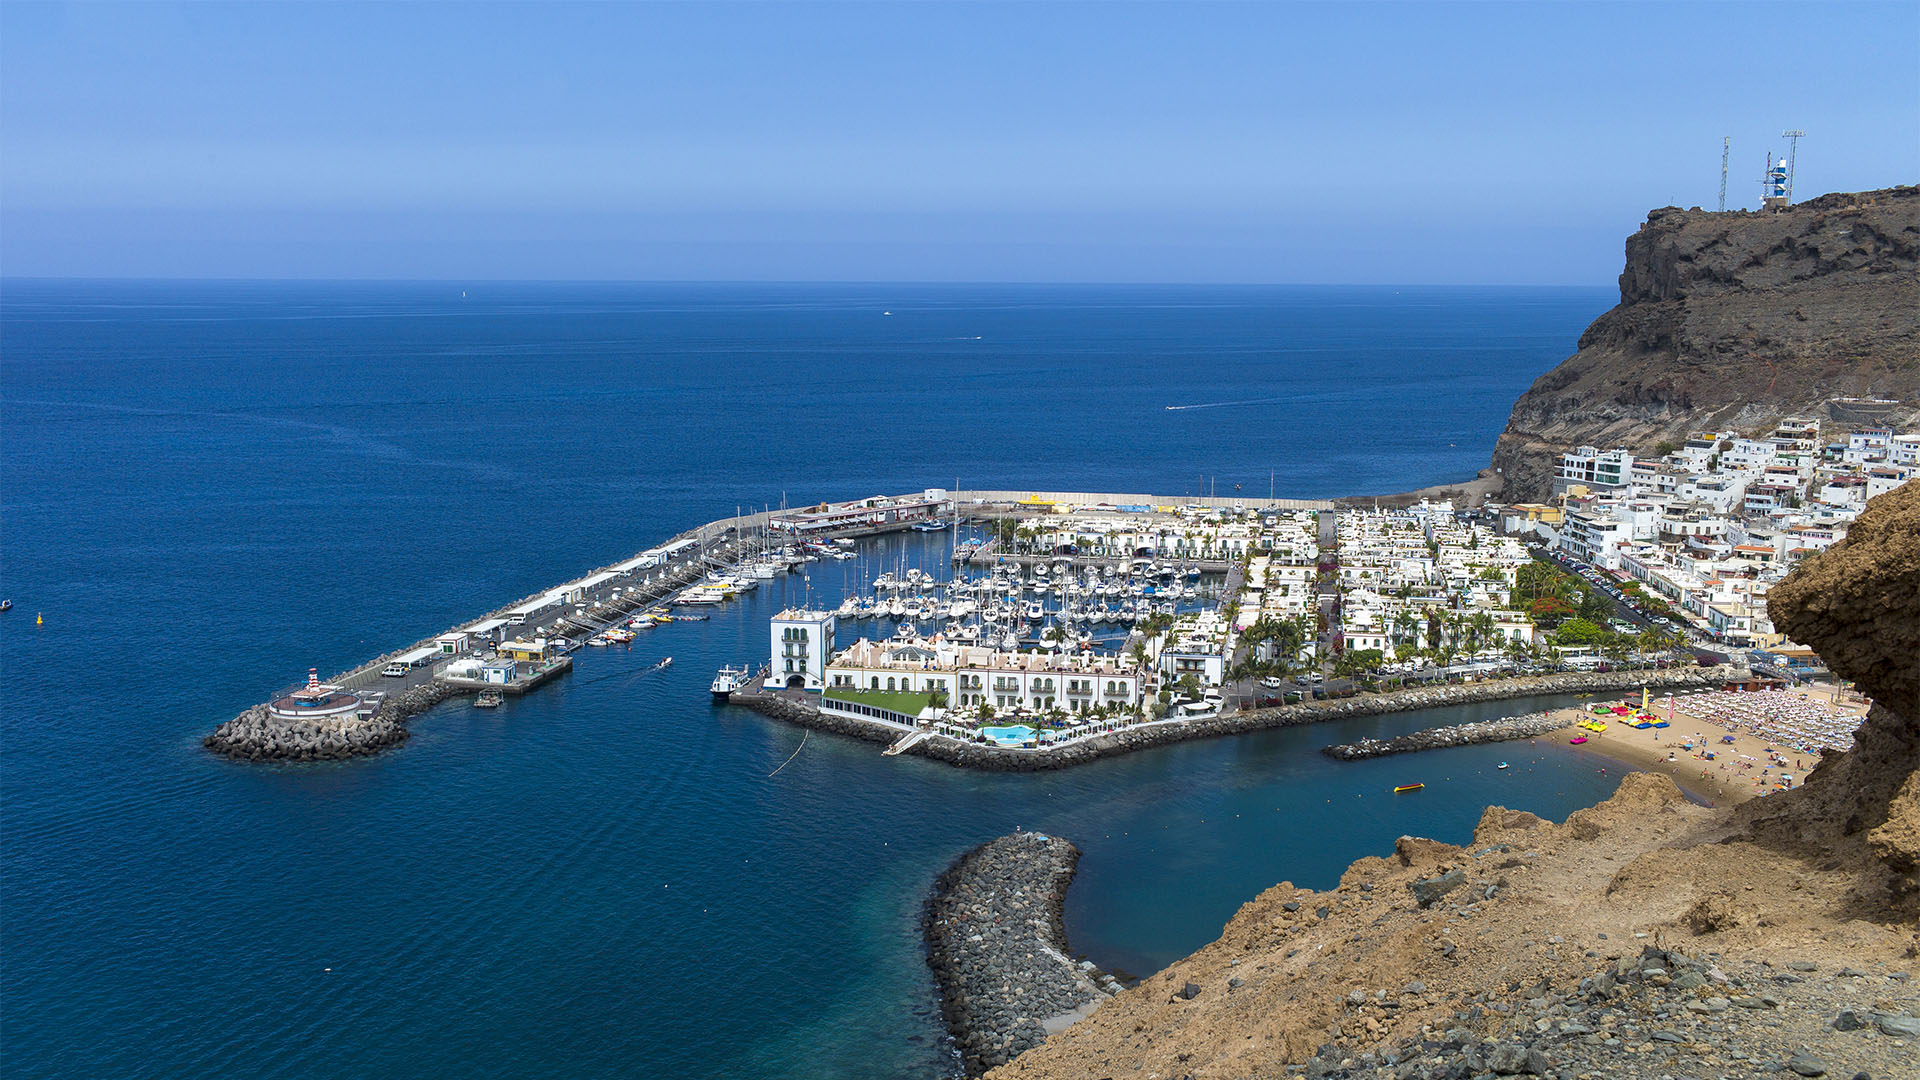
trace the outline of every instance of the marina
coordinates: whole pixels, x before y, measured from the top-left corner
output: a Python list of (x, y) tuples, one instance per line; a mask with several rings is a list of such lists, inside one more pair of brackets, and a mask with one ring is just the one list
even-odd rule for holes
[[(698, 621), (798, 571), (800, 600), (768, 618), (768, 658), (719, 667), (708, 695), (805, 726), (856, 734), (886, 743), (885, 757), (918, 756), (1001, 769), (1011, 753), (1069, 764), (1160, 742), (1350, 714), (1312, 708), (1329, 693), (1315, 680), (1272, 677), (1316, 670), (1323, 656), (1340, 656), (1339, 591), (1326, 591), (1340, 567), (1336, 513), (1329, 504), (1284, 500), (1157, 501), (1141, 495), (926, 491), (738, 514), (372, 661), (307, 691), (341, 701), (342, 715), (392, 724), (451, 695), (486, 695), (487, 707), (528, 694), (572, 671), (579, 649), (630, 649), (682, 622)], [(1597, 686), (1704, 685), (1716, 676), (1674, 672), (1587, 679), (1575, 673), (1532, 684), (1511, 664), (1503, 679), (1479, 673), (1493, 684), (1461, 701)], [(1467, 568), (1488, 605), (1499, 606), (1521, 553), (1491, 544)], [(1486, 536), (1454, 524), (1424, 504), (1405, 519), (1472, 552)], [(1425, 691), (1380, 692), (1359, 703), (1364, 713), (1432, 704)], [(261, 756), (223, 727), (219, 744), (228, 756)], [(877, 544), (889, 532), (922, 538), (908, 548)], [(240, 729), (273, 739), (257, 719)]]
[[(1030, 649), (1052, 654), (1117, 654), (1142, 640), (1142, 627), (1218, 605), (1224, 560), (1187, 543), (1178, 521), (1200, 515), (1241, 518), (1282, 511), (1306, 512), (1332, 504), (1299, 500), (1201, 500), (1093, 493), (928, 490), (783, 510), (765, 509), (707, 523), (654, 547), (321, 681), (309, 679), (319, 694), (358, 695), (353, 713), (369, 720), (389, 699), (428, 703), (450, 694), (524, 695), (573, 670), (575, 649), (631, 646), (644, 634), (707, 614), (767, 582), (815, 564), (859, 562), (861, 540), (893, 532), (950, 535), (952, 576), (936, 578), (930, 568), (899, 566), (871, 575), (870, 588), (851, 589), (853, 567), (843, 573), (846, 594), (827, 621), (868, 622), (897, 642), (928, 638), (1011, 654)], [(1069, 516), (1077, 511), (1097, 513), (1104, 521), (1101, 538), (1048, 554), (1008, 543), (1025, 527), (1010, 524), (1036, 512)], [(751, 689), (751, 671), (724, 669), (713, 681), (716, 698)]]

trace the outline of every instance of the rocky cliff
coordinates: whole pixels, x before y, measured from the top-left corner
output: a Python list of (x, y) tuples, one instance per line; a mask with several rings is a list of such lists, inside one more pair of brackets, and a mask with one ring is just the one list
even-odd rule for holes
[(1305, 1077), (1321, 1080), (1457, 1080), (1489, 1074), (1620, 1080), (1771, 1075), (1913, 1077), (1920, 1020), (1920, 657), (1920, 484), (1876, 498), (1845, 541), (1812, 560), (1770, 595), (1772, 617), (1877, 700), (1851, 751), (1825, 757), (1801, 788), (1723, 810), (1690, 804), (1666, 776), (1631, 773), (1613, 798), (1555, 825), (1528, 813), (1490, 807), (1466, 847), (1403, 836), (1390, 856), (1361, 858), (1327, 891), (1280, 884), (1245, 904), (1214, 943), (1100, 1005), (1091, 1016), (991, 1073), (989, 1080), (1142, 1077), (1186, 1080)]
[[(1784, 415), (1805, 415), (1843, 423), (1911, 423), (1920, 413), (1920, 187), (1907, 186), (1869, 192), (1825, 195), (1776, 213), (1659, 209), (1627, 240), (1619, 303), (1587, 328), (1574, 355), (1536, 381), (1517, 402), (1492, 458), (1507, 502), (1545, 498), (1560, 451), (1583, 444), (1651, 453), (1664, 441), (1679, 443), (1692, 430), (1758, 431)], [(1900, 407), (1833, 405), (1836, 397), (1899, 399)]]

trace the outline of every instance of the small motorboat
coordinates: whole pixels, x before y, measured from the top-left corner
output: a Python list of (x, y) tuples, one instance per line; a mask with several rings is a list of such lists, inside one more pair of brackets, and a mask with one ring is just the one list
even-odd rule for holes
[(1506, 770), (1510, 767), (1508, 762), (1502, 761), (1497, 766), (1497, 770)]
[(475, 699), (473, 707), (484, 708), (498, 707), (502, 701), (502, 694), (500, 690), (488, 689), (480, 692)]
[(1411, 792), (1420, 790), (1424, 788), (1424, 783), (1413, 783), (1394, 787), (1393, 792), (1397, 794)]
[(0, 611), (5, 611), (10, 610), (13, 605), (11, 599), (0, 599)]

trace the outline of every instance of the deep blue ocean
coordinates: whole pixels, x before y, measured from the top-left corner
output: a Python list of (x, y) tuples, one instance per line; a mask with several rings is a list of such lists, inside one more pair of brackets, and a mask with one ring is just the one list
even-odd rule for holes
[[(1614, 300), (1610, 289), (4, 282), (0, 284), (0, 593), (15, 601), (0, 623), (0, 1059), (10, 1077), (935, 1077), (950, 1069), (915, 920), (931, 880), (967, 846), (1020, 827), (1063, 834), (1086, 851), (1067, 912), (1074, 948), (1105, 966), (1143, 975), (1211, 940), (1240, 903), (1281, 880), (1325, 888), (1348, 862), (1408, 832), (1462, 841), (1488, 801), (1559, 816), (1608, 795), (1615, 780), (1557, 746), (1513, 744), (1341, 765), (1314, 752), (1328, 742), (1541, 706), (1523, 702), (1190, 743), (1048, 776), (981, 776), (817, 734), (781, 773), (803, 733), (708, 701), (715, 667), (767, 655), (766, 617), (810, 585), (795, 575), (702, 622), (662, 627), (626, 649), (589, 651), (563, 681), (488, 713), (455, 702), (415, 720), (404, 748), (369, 761), (306, 767), (236, 766), (199, 749), (202, 734), (313, 667), (333, 673), (742, 508), (947, 486), (1317, 496), (1396, 491), (1470, 476), (1484, 464), (1512, 401)], [(941, 560), (944, 535), (879, 540), (872, 558)], [(836, 600), (845, 575), (837, 563), (811, 574), (814, 600)], [(1396, 799), (1387, 788), (1417, 778), (1427, 789)]]

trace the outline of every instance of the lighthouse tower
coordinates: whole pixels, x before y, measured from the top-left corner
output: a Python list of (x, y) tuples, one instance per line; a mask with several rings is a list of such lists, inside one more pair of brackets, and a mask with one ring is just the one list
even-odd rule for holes
[(1784, 210), (1790, 205), (1789, 186), (1789, 164), (1786, 158), (1772, 159), (1770, 154), (1770, 163), (1763, 178), (1763, 210)]

